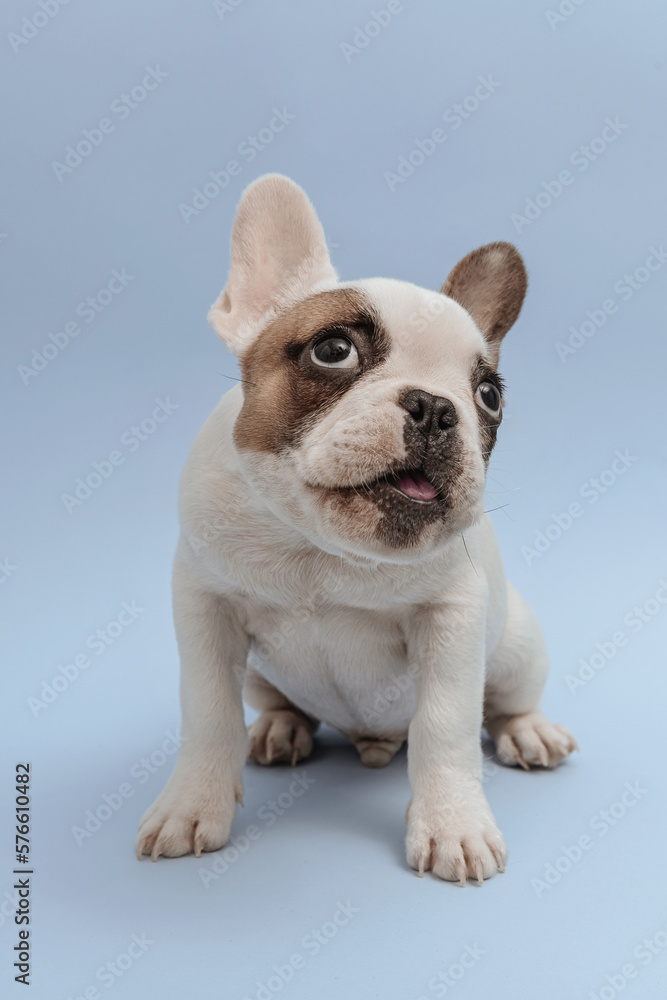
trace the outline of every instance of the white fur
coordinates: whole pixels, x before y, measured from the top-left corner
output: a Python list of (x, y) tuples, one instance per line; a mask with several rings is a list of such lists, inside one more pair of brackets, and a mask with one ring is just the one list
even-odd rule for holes
[[(180, 498), (181, 534), (174, 570), (174, 610), (182, 667), (183, 748), (168, 786), (141, 822), (137, 851), (158, 856), (219, 849), (228, 837), (236, 801), (240, 800), (247, 739), (243, 723), (242, 692), (262, 714), (251, 730), (251, 751), (256, 760), (299, 760), (308, 753), (318, 719), (353, 738), (366, 764), (384, 764), (407, 736), (412, 797), (408, 814), (407, 861), (421, 873), (428, 867), (444, 879), (487, 878), (505, 863), (506, 849), (482, 790), (480, 732), (483, 718), (504, 762), (553, 765), (576, 746), (568, 731), (549, 722), (539, 709), (548, 663), (538, 623), (519, 595), (507, 586), (491, 523), (482, 506), (484, 470), (469, 375), (471, 361), (487, 344), (468, 312), (451, 299), (403, 282), (375, 279), (348, 285), (364, 293), (390, 334), (392, 349), (385, 364), (362, 379), (313, 424), (296, 447), (278, 455), (236, 451), (231, 434), (244, 397), (240, 385), (225, 396), (198, 435), (183, 475)], [(375, 477), (404, 449), (397, 395), (403, 387), (418, 387), (456, 402), (466, 471), (459, 506), (446, 529), (431, 530), (407, 552), (356, 538), (308, 485), (326, 488)], [(289, 304), (282, 294), (287, 264), (253, 274), (253, 262), (233, 254), (228, 289), (262, 288), (260, 309), (233, 305), (234, 329), (219, 328), (242, 353), (275, 314)], [(320, 261), (299, 286), (300, 298), (322, 287), (337, 287), (321, 257), (323, 239), (298, 188), (283, 178), (269, 178), (268, 204), (281, 204), (280, 220), (296, 205), (298, 259)], [(262, 205), (250, 212), (243, 201), (245, 246), (279, 245)], [(389, 690), (400, 694), (378, 711), (378, 697)], [(380, 433), (386, 453), (372, 445)], [(258, 181), (250, 193), (258, 201)]]

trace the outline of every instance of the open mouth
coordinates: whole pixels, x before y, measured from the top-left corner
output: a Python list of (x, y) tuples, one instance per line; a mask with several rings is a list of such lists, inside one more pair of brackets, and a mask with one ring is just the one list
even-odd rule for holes
[(423, 503), (434, 503), (440, 496), (440, 492), (429, 480), (421, 469), (402, 471), (387, 477), (387, 483), (399, 493), (413, 501)]

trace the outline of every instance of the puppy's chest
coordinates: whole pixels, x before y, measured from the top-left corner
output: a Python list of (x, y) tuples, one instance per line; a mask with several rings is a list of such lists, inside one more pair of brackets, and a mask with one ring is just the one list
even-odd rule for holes
[(299, 707), (320, 719), (344, 731), (396, 732), (405, 730), (415, 709), (414, 678), (408, 664), (404, 635), (395, 615), (385, 612), (331, 605), (315, 607), (304, 605), (288, 608), (256, 605), (248, 611), (247, 629), (253, 637), (250, 661), (260, 673)]

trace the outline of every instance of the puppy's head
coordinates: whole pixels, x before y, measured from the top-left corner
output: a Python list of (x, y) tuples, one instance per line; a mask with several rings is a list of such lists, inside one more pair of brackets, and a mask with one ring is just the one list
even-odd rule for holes
[(495, 243), (477, 249), (458, 263), (438, 294), (401, 281), (380, 278), (340, 284), (329, 259), (324, 234), (310, 202), (298, 186), (283, 176), (269, 175), (252, 184), (243, 195), (234, 224), (229, 282), (208, 316), (214, 329), (242, 363), (244, 402), (234, 428), (234, 439), (244, 473), (268, 506), (279, 517), (327, 552), (399, 562), (415, 561), (469, 527), (482, 513), (485, 472), (502, 414), (502, 382), (496, 370), (501, 339), (518, 316), (526, 290), (526, 272), (518, 252), (508, 243)]

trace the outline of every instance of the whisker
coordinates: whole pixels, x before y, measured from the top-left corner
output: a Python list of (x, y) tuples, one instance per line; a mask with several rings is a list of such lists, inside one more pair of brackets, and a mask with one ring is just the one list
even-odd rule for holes
[(510, 493), (518, 491), (526, 487), (516, 487), (512, 489), (503, 488), (502, 490), (493, 490), (485, 489), (485, 493), (492, 495), (503, 493)]
[(241, 382), (245, 384), (256, 386), (256, 383), (251, 382), (248, 380), (225, 374), (226, 373), (216, 372), (221, 376)]
[(509, 506), (509, 503), (501, 505), (500, 505), (489, 510), (484, 510), (483, 513), (488, 514), (489, 514), (497, 510), (501, 510), (504, 509)]
[(480, 576), (479, 575), (470, 556), (470, 555), (464, 535), (461, 535), (461, 539), (462, 539), (465, 550), (471, 565), (476, 575)]

